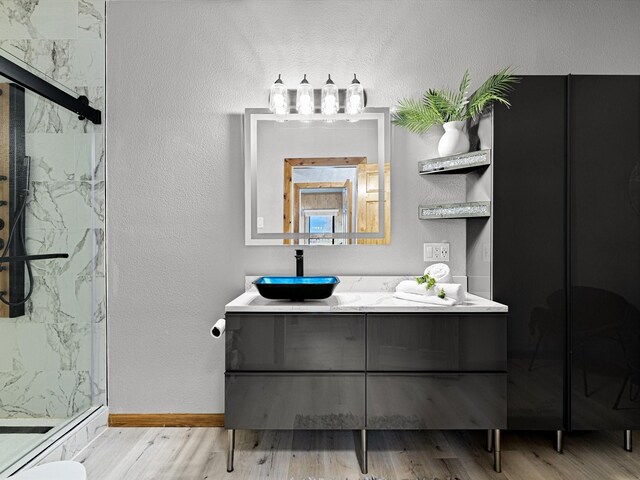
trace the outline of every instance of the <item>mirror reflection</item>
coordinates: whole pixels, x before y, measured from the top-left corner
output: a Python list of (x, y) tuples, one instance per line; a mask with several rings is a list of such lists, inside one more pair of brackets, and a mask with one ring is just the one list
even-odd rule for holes
[(390, 167), (386, 137), (389, 133), (384, 123), (388, 118), (388, 108), (385, 112), (364, 114), (360, 117), (349, 116), (332, 122), (301, 120), (280, 121), (272, 115), (248, 115), (249, 172), (251, 176), (251, 197), (247, 204), (252, 208), (247, 214), (251, 235), (248, 244), (312, 245), (390, 244)]

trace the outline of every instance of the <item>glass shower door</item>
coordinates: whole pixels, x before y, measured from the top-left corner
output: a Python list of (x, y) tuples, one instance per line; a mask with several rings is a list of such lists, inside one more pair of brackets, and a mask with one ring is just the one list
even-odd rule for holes
[(97, 176), (101, 134), (96, 126), (46, 99), (0, 77), (0, 472), (80, 416), (104, 402), (104, 290), (102, 189), (104, 182)]

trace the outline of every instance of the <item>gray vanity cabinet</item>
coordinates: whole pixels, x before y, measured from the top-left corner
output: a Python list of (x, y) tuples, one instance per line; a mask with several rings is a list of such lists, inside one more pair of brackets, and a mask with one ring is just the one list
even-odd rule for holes
[(289, 313), (227, 313), (226, 340), (225, 427), (233, 429), (492, 429), (506, 428), (506, 315), (485, 313), (464, 314), (382, 313), (357, 314)]
[(368, 314), (367, 319), (367, 429), (500, 429), (506, 427), (506, 391), (507, 387), (506, 368), (506, 329), (507, 315), (501, 314)]
[(502, 314), (397, 314), (367, 314), (367, 372), (387, 372), (391, 371), (410, 372), (506, 372), (506, 315)]
[(226, 371), (358, 371), (365, 372), (365, 314), (355, 314), (289, 313), (285, 314), (263, 313), (226, 313)]
[(494, 446), (494, 468), (500, 472), (500, 429), (506, 428), (506, 314), (482, 313), (313, 313), (226, 312), (225, 426), (229, 437), (227, 471), (233, 471), (235, 429), (275, 430), (305, 429), (360, 430), (361, 464), (363, 473), (367, 473), (367, 430), (404, 429), (491, 429)]
[(225, 427), (236, 429), (348, 429), (357, 430), (365, 428), (365, 314), (288, 313), (284, 314), (262, 313), (226, 313)]
[(433, 429), (451, 430), (496, 429), (506, 428), (506, 375), (498, 373), (494, 374), (474, 373), (459, 374), (389, 373), (367, 373), (367, 428), (372, 430)]
[(298, 429), (311, 430), (316, 429), (339, 430), (345, 429), (358, 430), (365, 428), (365, 375), (361, 373), (294, 372), (290, 373), (243, 373), (227, 373), (225, 384), (225, 427), (236, 429), (252, 429), (287, 430)]

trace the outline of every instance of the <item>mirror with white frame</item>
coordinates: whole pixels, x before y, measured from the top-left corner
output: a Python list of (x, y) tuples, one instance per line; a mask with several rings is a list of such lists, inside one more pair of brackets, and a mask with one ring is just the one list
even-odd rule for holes
[(245, 237), (247, 245), (354, 245), (390, 243), (390, 167), (389, 108), (366, 108), (364, 112), (356, 115), (339, 114), (328, 117), (321, 115), (274, 115), (266, 109), (245, 109)]

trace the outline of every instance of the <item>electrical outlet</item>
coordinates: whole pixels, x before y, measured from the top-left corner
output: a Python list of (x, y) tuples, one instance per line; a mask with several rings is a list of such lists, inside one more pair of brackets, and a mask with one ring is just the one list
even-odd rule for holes
[(264, 228), (264, 217), (257, 217), (257, 228)]
[(424, 261), (429, 262), (449, 262), (450, 252), (449, 243), (424, 243), (423, 248), (423, 254)]

